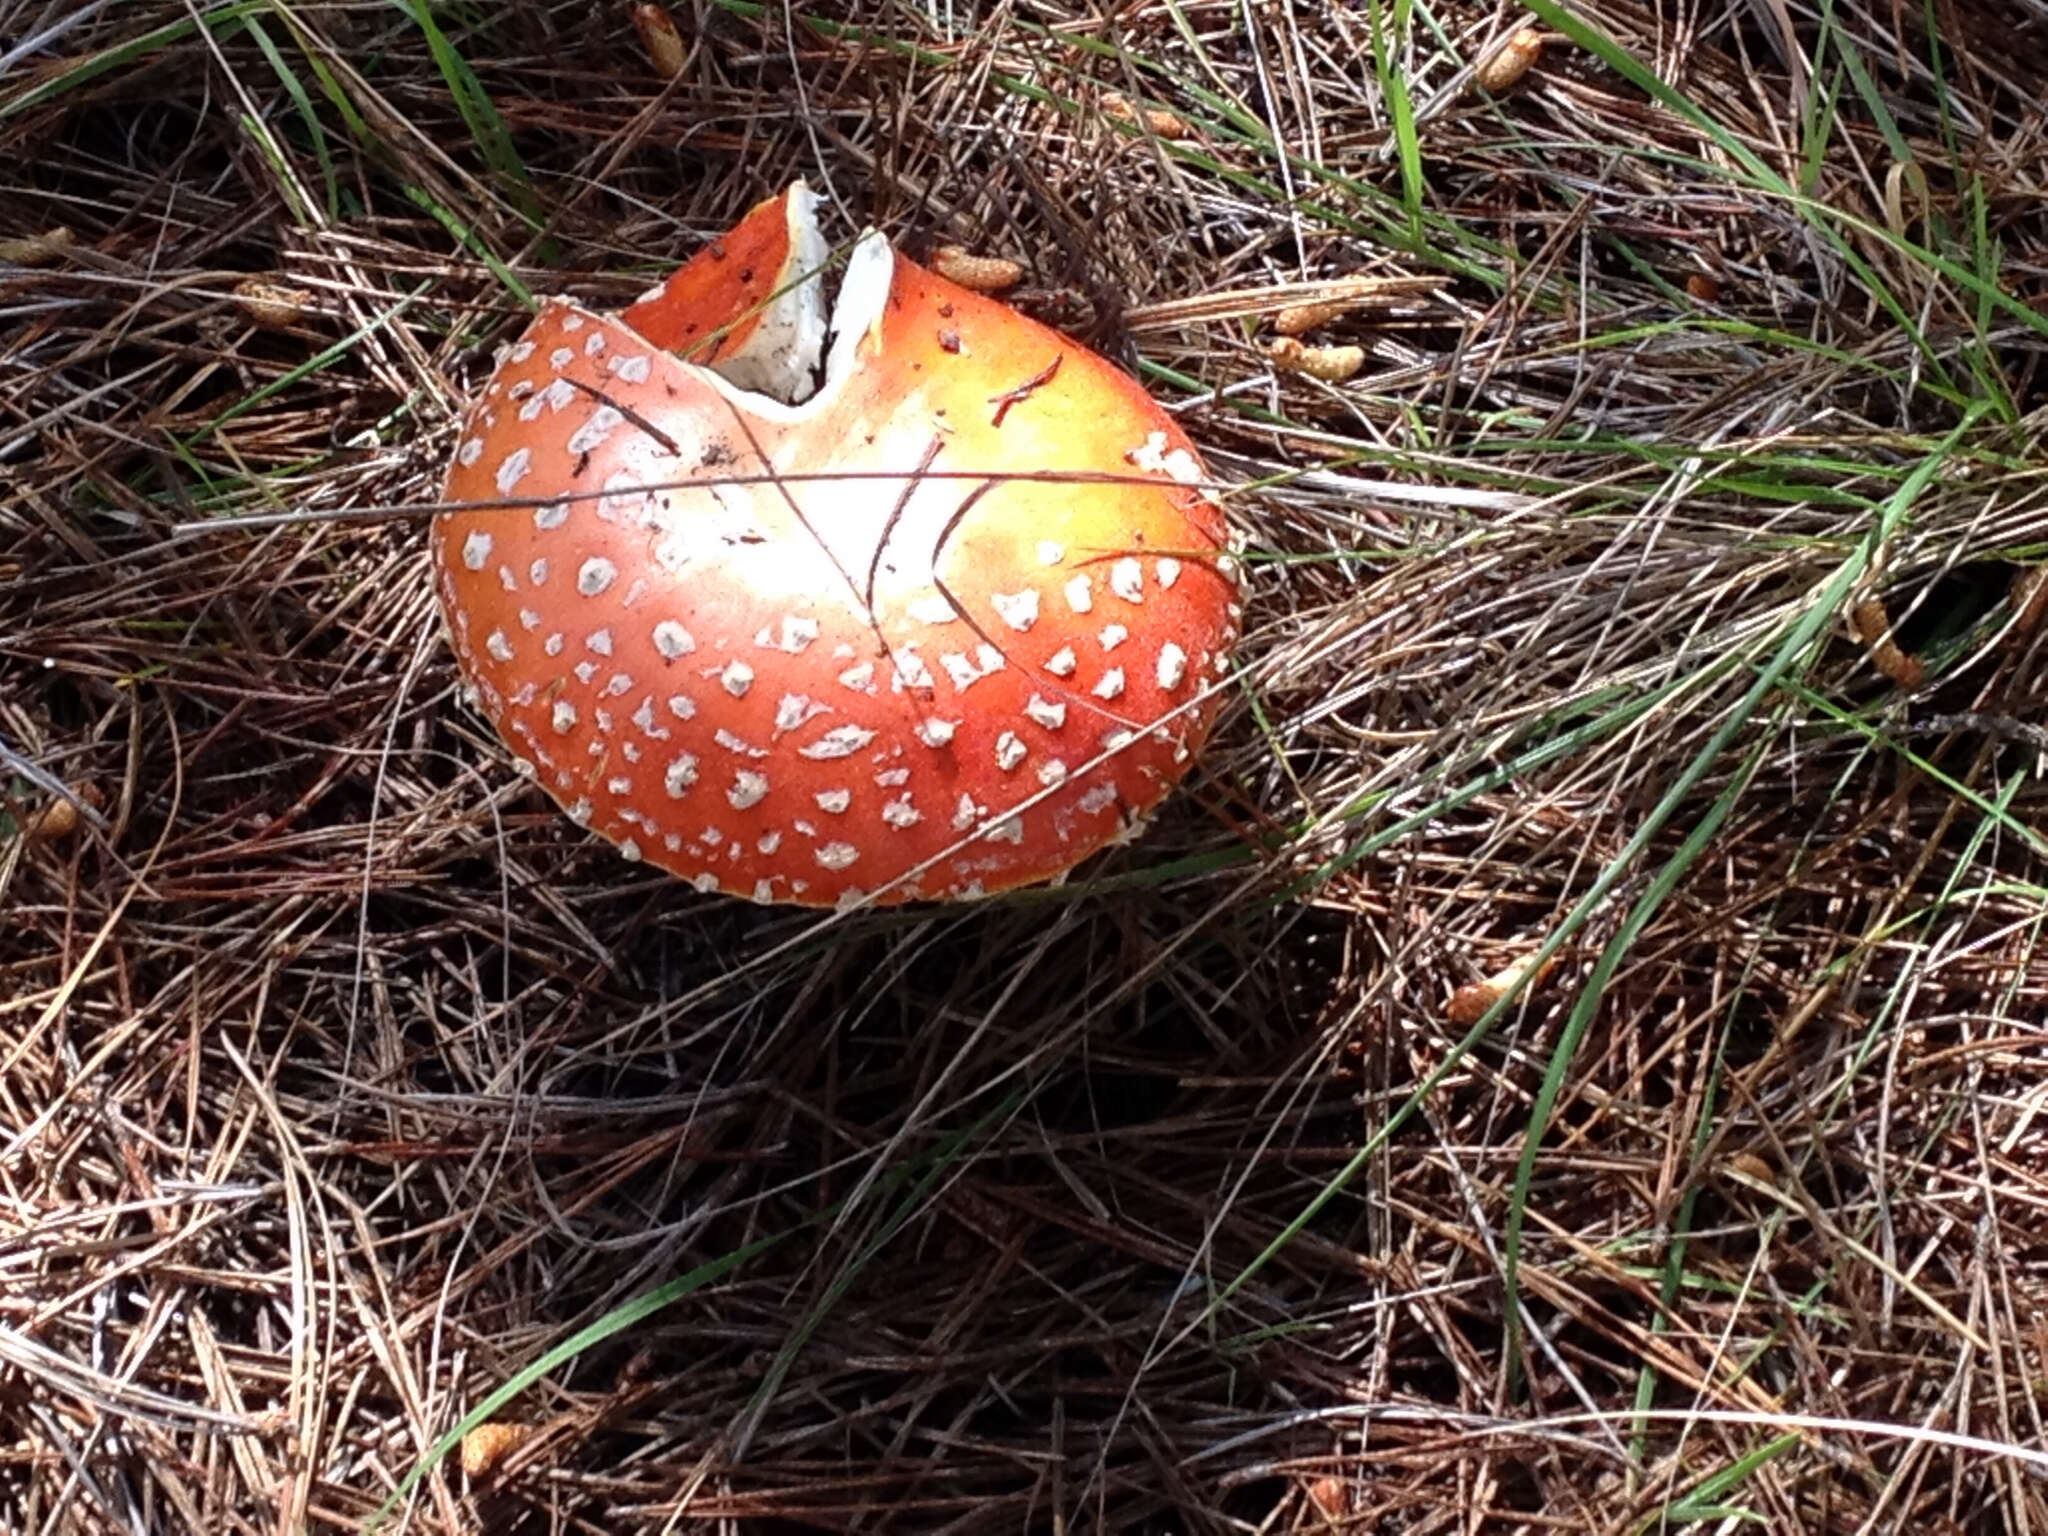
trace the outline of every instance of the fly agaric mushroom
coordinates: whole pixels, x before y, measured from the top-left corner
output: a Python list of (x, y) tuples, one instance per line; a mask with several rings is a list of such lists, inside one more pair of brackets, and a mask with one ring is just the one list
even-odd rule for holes
[[(552, 300), (508, 350), (465, 422), (446, 487), (433, 538), (440, 597), (458, 656), (483, 709), (527, 770), (583, 825), (704, 890), (805, 905), (977, 896), (1055, 877), (1128, 831), (1168, 793), (1207, 734), (1241, 610), (1225, 526), (1188, 439), (1136, 383), (1075, 343), (905, 261), (871, 230), (851, 250), (827, 349), (815, 197), (799, 181), (620, 317)], [(673, 355), (709, 338), (707, 367)]]

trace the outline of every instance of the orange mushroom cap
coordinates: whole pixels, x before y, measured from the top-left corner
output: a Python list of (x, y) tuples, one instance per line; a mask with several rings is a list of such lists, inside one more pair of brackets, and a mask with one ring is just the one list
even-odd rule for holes
[[(467, 419), (445, 487), (451, 504), (433, 526), (439, 592), (459, 659), (488, 717), (525, 765), (580, 824), (706, 890), (807, 905), (976, 896), (1055, 877), (1125, 832), (1167, 795), (1209, 730), (1240, 611), (1225, 526), (1188, 439), (1134, 381), (1068, 339), (914, 266), (869, 231), (849, 259), (822, 387), (794, 406), (672, 355), (636, 326), (553, 300), (505, 356)], [(797, 395), (813, 372), (824, 328), (798, 325), (734, 352), (751, 376)], [(809, 231), (812, 200), (801, 184), (765, 208), (799, 209)], [(785, 261), (816, 239), (789, 220)]]

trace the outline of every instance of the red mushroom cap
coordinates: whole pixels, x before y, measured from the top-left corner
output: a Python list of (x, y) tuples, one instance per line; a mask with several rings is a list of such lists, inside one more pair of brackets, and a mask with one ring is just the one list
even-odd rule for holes
[[(823, 387), (794, 407), (675, 357), (630, 324), (552, 301), (508, 352), (466, 422), (445, 489), (453, 504), (433, 528), (439, 592), (462, 666), (503, 739), (579, 823), (706, 890), (809, 905), (979, 895), (1059, 876), (1157, 806), (1208, 732), (1240, 611), (1224, 523), (1185, 435), (1133, 381), (1070, 340), (906, 262), (870, 231), (850, 256)], [(816, 351), (776, 343), (774, 368), (807, 376)], [(811, 216), (800, 183), (782, 202)]]

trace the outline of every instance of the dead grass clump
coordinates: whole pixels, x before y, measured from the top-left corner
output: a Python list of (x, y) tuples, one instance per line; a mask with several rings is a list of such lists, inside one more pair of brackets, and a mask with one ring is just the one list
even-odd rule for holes
[[(2005, 5), (1825, 11), (1531, 5), (1287, 9), (673, 4), (681, 58), (642, 51), (630, 7), (137, 4), (0, 9), (0, 1089), (0, 1526), (18, 1532), (364, 1529), (638, 1532), (718, 1519), (831, 1530), (1644, 1530), (1751, 1515), (1774, 1530), (2041, 1529), (2044, 1065), (2043, 314), (2042, 38)], [(711, 900), (617, 862), (544, 804), (457, 696), (421, 557), (455, 409), (534, 291), (616, 303), (796, 173), (825, 188), (839, 221), (1017, 262), (1016, 302), (1134, 366), (1200, 441), (1249, 540), (1253, 627), (1218, 749), (1157, 830), (1065, 886), (971, 908), (808, 917)], [(1274, 317), (1338, 295), (1311, 338), (1366, 359), (1344, 379), (1273, 368)], [(1474, 74), (1529, 25), (1544, 41), (1520, 78), (1478, 90)]]

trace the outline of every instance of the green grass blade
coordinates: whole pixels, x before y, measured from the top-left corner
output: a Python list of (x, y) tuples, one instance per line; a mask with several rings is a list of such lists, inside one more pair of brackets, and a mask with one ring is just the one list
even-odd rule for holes
[(108, 72), (138, 64), (155, 52), (197, 34), (202, 25), (224, 40), (239, 31), (245, 19), (265, 8), (269, 0), (236, 0), (192, 17), (182, 17), (78, 60), (15, 96), (0, 100), (0, 122), (59, 97)]
[(520, 1369), (490, 1393), (438, 1440), (387, 1496), (366, 1522), (365, 1531), (374, 1533), (429, 1472), (459, 1446), (465, 1435), (485, 1422), (530, 1387), (587, 1350), (629, 1328), (769, 1251), (800, 1228), (768, 1235), (703, 1264), (606, 1314)]
[(538, 229), (540, 221), (539, 205), (527, 170), (513, 142), (510, 130), (477, 75), (437, 23), (427, 0), (391, 0), (419, 28), (448, 87), (451, 98), (487, 165), (503, 179), (516, 207)]
[(246, 22), (247, 29), (289, 97), (306, 129), (311, 149), (321, 173), (326, 217), (330, 223), (340, 218), (339, 182), (331, 149), (310, 93), (263, 26), (260, 17), (251, 15)]
[[(1755, 681), (1671, 785), (1580, 905), (1604, 898), (1686, 804), (1692, 791), (1754, 720), (1797, 663), (1819, 641), (1876, 556), (1917, 499), (1949, 460), (1950, 452), (1983, 413), (1972, 410), (1937, 451), (1926, 456), (1886, 504), (1862, 545), (1843, 561), (1756, 676)], [(1503, 1245), (1503, 1276), (1506, 1293), (1506, 1350), (1510, 1372), (1519, 1369), (1522, 1343), (1518, 1284), (1523, 1228), (1535, 1165), (1575, 1051), (1603, 1000), (1605, 989), (1642, 931), (1733, 809), (1762, 747), (1758, 745), (1743, 768), (1698, 821), (1605, 946), (1568, 1017), (1531, 1110), (1511, 1192)]]

